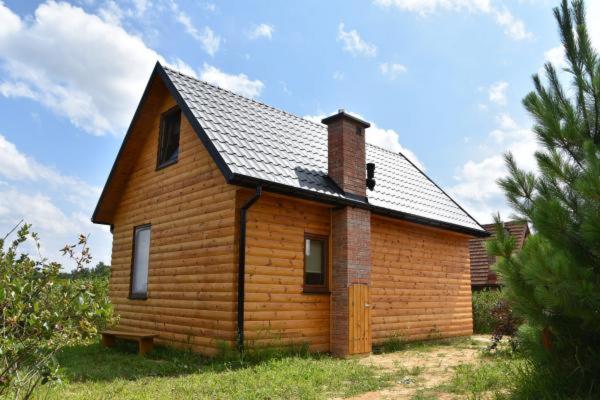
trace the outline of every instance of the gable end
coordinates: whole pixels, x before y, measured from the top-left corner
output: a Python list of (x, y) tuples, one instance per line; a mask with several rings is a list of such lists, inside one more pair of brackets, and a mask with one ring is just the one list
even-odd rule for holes
[[(152, 92), (160, 89), (157, 85), (158, 82), (162, 82), (167, 91), (175, 100), (178, 106), (191, 125), (200, 140), (203, 144), (228, 183), (233, 180), (233, 174), (201, 126), (197, 118), (194, 116), (189, 107), (171, 81), (161, 64), (157, 62), (152, 72), (142, 96), (133, 117), (105, 184), (91, 219), (93, 223), (109, 225), (112, 224), (110, 216), (114, 210), (114, 206), (108, 198), (113, 190), (119, 191), (120, 187), (115, 181), (119, 168), (124, 168), (128, 166), (122, 166), (124, 153), (128, 147), (132, 145), (132, 135), (135, 127), (141, 117), (142, 111), (148, 100)], [(156, 81), (158, 77), (160, 81)]]

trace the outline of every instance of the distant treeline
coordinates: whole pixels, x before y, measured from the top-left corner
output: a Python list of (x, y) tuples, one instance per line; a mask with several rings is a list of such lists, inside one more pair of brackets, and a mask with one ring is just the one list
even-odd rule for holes
[(73, 279), (89, 278), (98, 277), (103, 277), (108, 278), (110, 275), (110, 270), (111, 266), (106, 264), (102, 262), (100, 262), (94, 267), (78, 269), (68, 272), (62, 272), (58, 275), (62, 278)]

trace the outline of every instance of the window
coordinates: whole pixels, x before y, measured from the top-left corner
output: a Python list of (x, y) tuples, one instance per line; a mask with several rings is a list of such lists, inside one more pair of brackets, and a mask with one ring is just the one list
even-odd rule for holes
[(327, 285), (327, 247), (327, 238), (322, 236), (312, 235), (307, 234), (305, 237), (304, 275), (304, 292), (328, 292)]
[(157, 162), (157, 170), (177, 162), (179, 150), (179, 141), (180, 131), (181, 113), (178, 108), (173, 108), (163, 114), (161, 118)]
[(132, 264), (130, 288), (130, 299), (143, 299), (147, 298), (148, 273), (151, 227), (150, 225), (143, 225), (134, 228), (134, 232), (132, 254)]

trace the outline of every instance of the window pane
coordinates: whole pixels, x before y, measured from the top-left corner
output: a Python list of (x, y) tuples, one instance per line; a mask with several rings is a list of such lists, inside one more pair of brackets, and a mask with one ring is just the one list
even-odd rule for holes
[(321, 285), (325, 284), (324, 265), (324, 248), (325, 242), (321, 240), (310, 239), (306, 239), (305, 270), (305, 283), (311, 285)]
[(180, 111), (176, 111), (164, 116), (163, 118), (159, 144), (159, 166), (166, 163), (176, 161), (178, 157), (179, 144), (180, 124), (181, 116)]
[(134, 247), (133, 274), (132, 281), (132, 294), (146, 294), (147, 292), (148, 271), (150, 240), (150, 227), (144, 227), (136, 228), (134, 238), (135, 242)]

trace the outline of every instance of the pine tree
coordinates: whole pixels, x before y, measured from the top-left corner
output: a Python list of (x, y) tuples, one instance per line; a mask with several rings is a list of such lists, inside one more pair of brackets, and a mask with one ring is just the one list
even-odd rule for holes
[[(574, 0), (570, 5), (564, 0), (554, 11), (568, 66), (565, 70), (568, 81), (549, 63), (545, 65), (546, 83), (537, 74), (532, 77), (535, 90), (524, 97), (523, 104), (534, 119), (533, 131), (541, 146), (535, 155), (538, 168), (537, 174), (519, 169), (516, 159), (509, 153), (505, 157), (509, 174), (498, 181), (513, 209), (532, 225), (534, 233), (518, 254), (513, 254), (514, 242), (498, 225), (496, 239), (489, 241), (488, 251), (499, 258), (496, 268), (505, 284), (505, 292), (515, 311), (527, 321), (520, 331), (524, 350), (532, 362), (538, 377), (545, 373), (548, 382), (555, 382), (556, 396), (600, 398), (600, 63), (597, 52), (592, 46), (586, 25), (584, 4), (582, 0)], [(562, 81), (569, 87), (565, 91)]]

